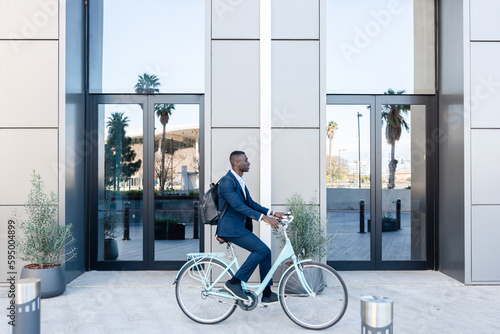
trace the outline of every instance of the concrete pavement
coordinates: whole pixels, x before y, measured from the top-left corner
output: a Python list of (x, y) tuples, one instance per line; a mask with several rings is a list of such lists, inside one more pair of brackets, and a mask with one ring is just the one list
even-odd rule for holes
[[(278, 304), (246, 312), (238, 308), (230, 318), (218, 325), (204, 325), (193, 322), (182, 313), (176, 302), (173, 282), (176, 271), (108, 271), (104, 272), (92, 271), (84, 274), (69, 284), (65, 293), (58, 297), (42, 300), (42, 333), (51, 334), (89, 333), (93, 334), (104, 333), (234, 333), (302, 333), (306, 331), (289, 320)], [(360, 333), (360, 296), (365, 295), (377, 295), (394, 299), (394, 333), (500, 333), (500, 286), (466, 286), (438, 272), (430, 271), (353, 271), (340, 273), (349, 288), (349, 304), (346, 314), (338, 324), (322, 332), (343, 333)], [(0, 305), (5, 315), (8, 301), (5, 288), (0, 288)], [(7, 324), (7, 317), (3, 315), (0, 325), (0, 333), (11, 333), (11, 328)]]

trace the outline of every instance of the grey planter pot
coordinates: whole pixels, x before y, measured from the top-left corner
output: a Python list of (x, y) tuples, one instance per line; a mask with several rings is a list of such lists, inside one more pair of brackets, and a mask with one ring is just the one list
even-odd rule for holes
[[(311, 288), (318, 294), (322, 293), (324, 289), (324, 282), (323, 273), (321, 268), (304, 268), (304, 275), (308, 283), (311, 284)], [(288, 284), (285, 288), (285, 293), (292, 295), (307, 295), (306, 291), (302, 285), (295, 271), (290, 278), (288, 282), (293, 282), (292, 284)]]
[(382, 232), (386, 232), (397, 231), (398, 229), (398, 220), (394, 218), (383, 218), (382, 221)]
[(49, 298), (54, 297), (60, 295), (65, 292), (66, 286), (64, 273), (62, 265), (57, 267), (42, 269), (31, 269), (23, 267), (22, 269), (20, 278), (37, 278), (41, 279), (41, 298)]
[[(394, 218), (383, 218), (382, 221), (382, 232), (385, 232), (396, 231), (400, 229), (399, 227), (400, 223), (398, 225), (398, 220)], [(371, 219), (368, 219), (368, 227), (367, 231), (370, 232), (371, 232)]]
[(117, 259), (119, 255), (117, 241), (114, 239), (105, 239), (104, 242), (104, 259), (107, 260), (115, 260)]
[(155, 240), (167, 240), (168, 238), (167, 230), (167, 226), (163, 224), (155, 224)]
[(170, 224), (168, 227), (168, 240), (184, 240), (185, 238), (185, 224), (183, 223), (180, 223), (176, 224)]

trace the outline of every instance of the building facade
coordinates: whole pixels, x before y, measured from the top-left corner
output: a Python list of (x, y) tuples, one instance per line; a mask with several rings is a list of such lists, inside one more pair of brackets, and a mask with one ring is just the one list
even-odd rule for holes
[[(223, 250), (223, 246), (213, 242), (214, 227), (200, 226), (198, 214), (199, 196), (230, 169), (228, 157), (232, 150), (245, 150), (252, 166), (245, 179), (254, 200), (277, 211), (287, 211), (287, 200), (297, 192), (308, 202), (315, 199), (333, 242), (327, 261), (340, 270), (432, 269), (440, 271), (466, 284), (499, 284), (500, 272), (494, 257), (500, 250), (495, 237), (500, 228), (496, 214), (500, 212), (500, 198), (495, 191), (498, 160), (494, 144), (500, 140), (500, 117), (495, 114), (495, 102), (499, 98), (500, 67), (494, 62), (500, 50), (500, 29), (495, 19), (500, 6), (495, 0), (435, 0), (351, 2), (328, 0), (217, 0), (146, 2), (28, 0), (20, 2), (0, 0), (0, 132), (4, 150), (0, 173), (0, 273), (7, 274), (7, 227), (15, 208), (21, 210), (29, 191), (31, 171), (36, 170), (45, 179), (46, 189), (59, 194), (59, 224), (72, 224), (79, 256), (65, 265), (67, 282), (88, 270), (178, 269), (188, 252)], [(281, 245), (268, 226), (254, 221), (255, 233), (277, 253)], [(153, 31), (137, 31), (146, 19), (155, 22), (155, 15), (164, 15), (166, 10), (172, 19), (171, 26), (159, 23)], [(399, 120), (399, 135), (392, 132), (394, 119)]]

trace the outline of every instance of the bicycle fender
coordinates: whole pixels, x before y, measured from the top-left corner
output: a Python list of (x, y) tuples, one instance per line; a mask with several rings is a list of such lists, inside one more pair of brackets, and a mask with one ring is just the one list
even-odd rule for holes
[[(288, 272), (289, 271), (293, 268), (295, 268), (295, 266), (293, 265), (286, 270), (285, 270), (280, 279), (278, 287), (278, 292), (280, 291), (280, 287), (283, 279)], [(298, 260), (297, 264), (308, 262), (312, 262), (312, 259), (307, 259), (299, 261)], [(279, 295), (278, 293), (278, 297), (279, 299)]]
[(188, 261), (181, 267), (177, 273), (177, 274), (174, 280), (173, 284), (176, 284), (178, 281), (178, 277), (184, 268), (185, 267), (192, 262), (193, 262), (194, 258), (193, 258)]
[[(178, 282), (178, 278), (183, 269), (187, 266), (196, 261), (198, 261), (204, 258), (210, 258), (210, 256), (197, 256), (199, 257), (194, 257), (192, 258), (183, 265), (177, 273), (177, 274), (174, 280), (173, 285), (174, 285)], [(226, 259), (217, 257), (211, 257), (221, 262), (227, 266), (229, 266), (229, 262)], [(230, 270), (233, 274), (234, 275), (235, 273), (232, 267), (231, 266)]]

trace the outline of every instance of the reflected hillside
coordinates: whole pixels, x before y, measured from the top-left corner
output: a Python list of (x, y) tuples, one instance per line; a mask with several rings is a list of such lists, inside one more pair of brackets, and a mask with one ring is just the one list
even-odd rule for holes
[[(199, 187), (199, 161), (198, 157), (199, 143), (199, 129), (196, 127), (180, 127), (165, 131), (165, 158), (166, 192), (191, 191), (198, 191)], [(155, 151), (155, 191), (160, 191), (160, 184), (159, 179), (161, 171), (161, 162), (162, 158), (161, 149), (162, 134), (161, 131), (155, 134), (154, 153)], [(121, 187), (128, 190), (143, 190), (143, 166), (131, 177), (130, 184), (125, 184)], [(132, 142), (131, 146), (138, 156), (143, 156), (143, 135), (131, 136)]]

